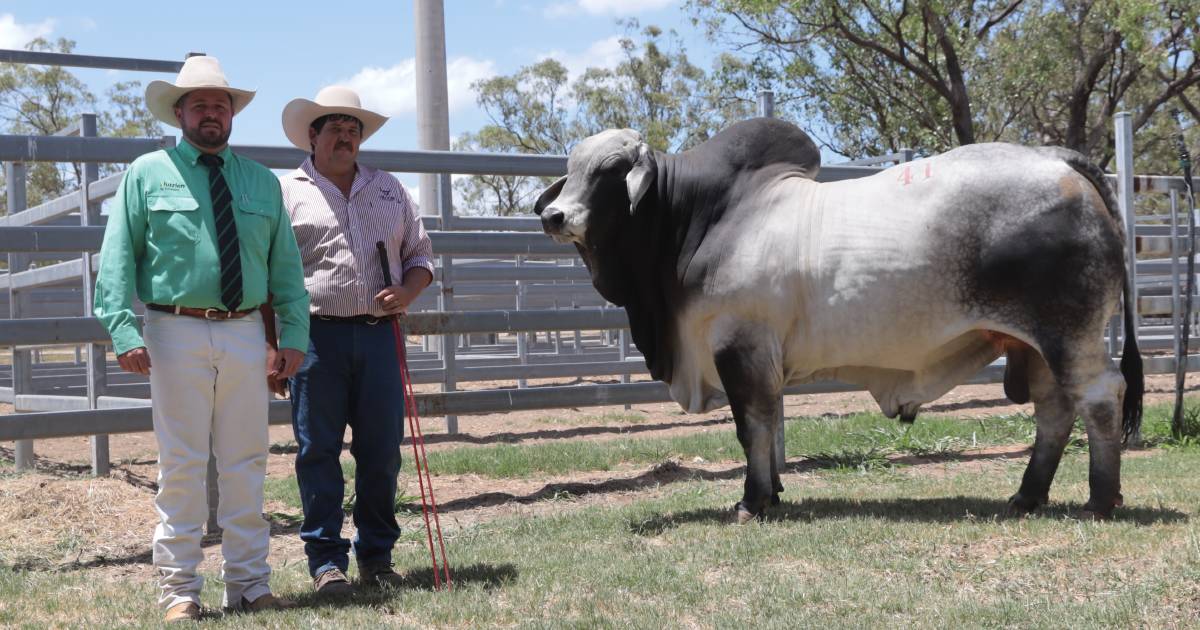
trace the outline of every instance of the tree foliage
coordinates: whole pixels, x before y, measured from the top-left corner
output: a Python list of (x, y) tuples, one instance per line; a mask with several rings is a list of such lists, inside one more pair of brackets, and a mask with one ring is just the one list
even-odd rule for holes
[(1112, 116), (1119, 111), (1130, 111), (1139, 149), (1139, 167), (1162, 169), (1169, 124), (1161, 114), (1169, 103), (1185, 108), (1196, 118), (1200, 79), (1200, 4), (1178, 0), (864, 0), (853, 2), (834, 0), (689, 0), (694, 19), (705, 24), (710, 34), (739, 52), (731, 72), (746, 82), (768, 83), (780, 92), (784, 111), (836, 152), (853, 157), (891, 152), (905, 146), (936, 153), (962, 144), (998, 140), (1066, 146), (1083, 152), (1103, 166), (1112, 159)]
[[(63, 67), (0, 63), (0, 121), (5, 133), (32, 135), (51, 135), (77, 123), (83, 113), (96, 113), (99, 136), (159, 136), (163, 131), (144, 105), (140, 83), (136, 81), (117, 82), (106, 91), (103, 101), (97, 98), (79, 78)], [(30, 206), (52, 199), (78, 187), (82, 178), (82, 165), (78, 163), (61, 165), (52, 163), (38, 162), (29, 164), (27, 170), (27, 199)], [(71, 53), (76, 44), (67, 38), (52, 42), (38, 37), (25, 47), (34, 51)], [(117, 165), (101, 165), (101, 174), (120, 170)], [(7, 213), (7, 195), (0, 195), (0, 211)]]
[[(478, 103), (492, 121), (478, 131), (458, 138), (455, 150), (566, 155), (578, 140), (608, 128), (633, 128), (655, 149), (678, 151), (702, 142), (730, 121), (750, 116), (754, 101), (720, 92), (705, 71), (691, 63), (677, 35), (652, 26), (642, 27), (635, 21), (626, 22), (627, 35), (620, 40), (622, 59), (614, 68), (587, 68), (573, 82), (565, 65), (551, 58), (519, 69), (515, 74), (482, 80), (474, 84)], [(455, 186), (465, 213), (510, 215), (529, 212), (536, 194), (550, 179), (531, 177), (477, 176), (459, 179)]]

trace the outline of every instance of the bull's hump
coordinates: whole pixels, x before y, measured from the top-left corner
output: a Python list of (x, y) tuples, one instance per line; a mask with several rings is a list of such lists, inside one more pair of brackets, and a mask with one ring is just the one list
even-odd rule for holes
[(752, 171), (771, 166), (780, 167), (790, 167), (806, 178), (814, 178), (820, 167), (820, 152), (815, 144), (804, 131), (787, 122), (770, 118), (754, 118), (733, 124), (704, 143), (693, 149), (682, 154), (686, 159), (704, 164), (719, 163), (731, 171)]

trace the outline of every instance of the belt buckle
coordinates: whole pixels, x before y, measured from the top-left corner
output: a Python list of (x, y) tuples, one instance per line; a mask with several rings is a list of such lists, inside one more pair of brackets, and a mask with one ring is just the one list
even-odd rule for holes
[(369, 317), (368, 318), (365, 323), (368, 325), (373, 326), (379, 323), (380, 319), (381, 318)]
[[(219, 314), (225, 312), (218, 309), (212, 307), (204, 309), (204, 319), (212, 321), (223, 319), (228, 319), (228, 314), (223, 318)], [(219, 315), (213, 316), (209, 315), (214, 313)]]

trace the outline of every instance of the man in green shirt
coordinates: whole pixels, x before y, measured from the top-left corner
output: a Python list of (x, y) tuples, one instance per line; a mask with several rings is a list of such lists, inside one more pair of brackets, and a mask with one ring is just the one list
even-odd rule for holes
[[(242, 610), (278, 609), (292, 605), (269, 592), (269, 526), (262, 517), (263, 485), (267, 455), (268, 377), (292, 377), (301, 364), (308, 344), (309, 308), (301, 261), (276, 177), (267, 168), (232, 153), (227, 145), (234, 115), (249, 103), (254, 93), (230, 88), (216, 58), (189, 57), (174, 84), (155, 80), (146, 89), (146, 105), (159, 120), (182, 129), (184, 139), (177, 147), (145, 155), (132, 162), (112, 204), (101, 253), (93, 309), (109, 331), (122, 369), (150, 376), (154, 428), (160, 454), (156, 508), (161, 519), (154, 536), (153, 555), (167, 621), (199, 619), (202, 579), (196, 572), (203, 555), (200, 544), (207, 515), (205, 482), (210, 436), (219, 476), (218, 524), (222, 527), (224, 607)], [(282, 323), (278, 353), (267, 346), (259, 307), (270, 297)], [(147, 307), (143, 339), (131, 306), (132, 290)]]

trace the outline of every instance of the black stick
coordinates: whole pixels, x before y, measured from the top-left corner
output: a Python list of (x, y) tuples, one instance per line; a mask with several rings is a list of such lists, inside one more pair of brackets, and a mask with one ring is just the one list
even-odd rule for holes
[(390, 269), (388, 256), (385, 244), (383, 241), (377, 241), (376, 245), (379, 255), (380, 262), (385, 282), (385, 288), (392, 285), (392, 281), (390, 273)]
[(1192, 183), (1190, 154), (1183, 136), (1181, 116), (1177, 109), (1173, 109), (1172, 114), (1178, 127), (1178, 132), (1175, 138), (1185, 185), (1188, 216), (1188, 241), (1187, 288), (1183, 318), (1180, 323), (1183, 327), (1181, 344), (1177, 351), (1175, 404), (1172, 422), (1172, 435), (1179, 439), (1183, 434), (1183, 398), (1185, 378), (1189, 354), (1190, 332), (1190, 320), (1195, 281), (1196, 223), (1194, 194)]

